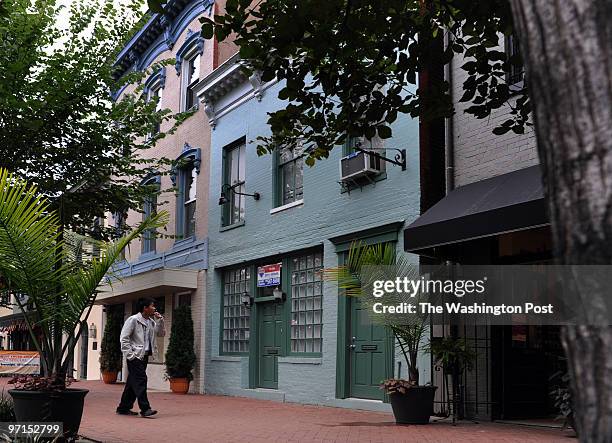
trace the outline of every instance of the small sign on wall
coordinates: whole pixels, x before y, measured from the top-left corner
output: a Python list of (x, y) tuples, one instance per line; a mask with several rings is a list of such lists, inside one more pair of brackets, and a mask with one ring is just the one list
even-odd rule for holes
[(257, 286), (261, 287), (280, 286), (281, 282), (281, 269), (282, 263), (278, 263), (274, 264), (266, 265), (258, 267), (257, 272)]

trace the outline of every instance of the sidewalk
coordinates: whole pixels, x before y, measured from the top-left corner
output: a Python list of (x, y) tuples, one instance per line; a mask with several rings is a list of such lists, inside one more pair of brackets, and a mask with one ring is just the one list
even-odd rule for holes
[(162, 392), (150, 392), (149, 396), (152, 406), (160, 412), (155, 418), (145, 419), (140, 417), (120, 416), (114, 413), (124, 385), (105, 385), (100, 381), (85, 381), (74, 385), (91, 390), (86, 398), (85, 407), (80, 433), (86, 438), (102, 442), (178, 442), (182, 443), (197, 442), (408, 442), (522, 442), (576, 442), (571, 431), (490, 423), (483, 424), (463, 423), (456, 426), (443, 422), (422, 426), (396, 426), (391, 414), (335, 408), (302, 405), (231, 397), (200, 395), (178, 395)]

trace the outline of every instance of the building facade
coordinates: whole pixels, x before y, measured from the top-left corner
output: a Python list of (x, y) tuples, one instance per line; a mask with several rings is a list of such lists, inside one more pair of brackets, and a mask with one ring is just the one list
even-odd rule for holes
[[(503, 135), (493, 135), (493, 129), (509, 118), (515, 95), (508, 105), (494, 111), (489, 119), (478, 119), (464, 112), (468, 104), (459, 101), (467, 74), (461, 67), (462, 59), (455, 59), (445, 73), (450, 84), (456, 112), (446, 123), (445, 149), (446, 153), (446, 195), (405, 230), (405, 250), (417, 254), (429, 261), (471, 265), (546, 264), (552, 261), (552, 244), (533, 129), (528, 126), (524, 134), (507, 133)], [(549, 395), (554, 382), (551, 378), (556, 372), (565, 370), (557, 326), (527, 326), (519, 323), (502, 326), (475, 325), (466, 319), (464, 324), (452, 327), (439, 325), (432, 330), (433, 337), (452, 336), (464, 338), (467, 345), (477, 353), (477, 358), (461, 379), (459, 390), (463, 392), (461, 409), (465, 416), (483, 419), (516, 419), (551, 418), (558, 414)], [(508, 83), (516, 90), (523, 88), (522, 69), (514, 69), (507, 74)], [(516, 51), (517, 47), (512, 38), (500, 36), (499, 50)], [(439, 390), (436, 396), (441, 409), (446, 402), (445, 393)], [(440, 385), (443, 381), (441, 372), (437, 372), (433, 383)]]
[[(255, 138), (269, 134), (266, 114), (285, 105), (277, 97), (282, 83), (262, 83), (256, 74), (248, 78), (241, 72), (239, 56), (234, 56), (202, 81), (196, 88), (213, 129), (211, 135), (208, 217), (209, 258), (207, 281), (206, 326), (206, 351), (201, 365), (205, 367), (204, 391), (210, 393), (359, 408), (388, 409), (378, 384), (385, 378), (400, 374), (406, 377), (406, 366), (395, 353), (393, 339), (383, 327), (369, 323), (357, 300), (340, 294), (335, 283), (323, 279), (323, 270), (341, 264), (352, 242), (361, 241), (370, 244), (390, 242), (403, 252), (403, 230), (419, 213), (418, 121), (407, 118), (394, 124), (394, 138), (383, 141), (363, 142), (362, 146), (393, 159), (397, 149), (405, 149), (407, 154), (406, 169), (381, 161), (377, 171), (359, 178), (341, 180), (341, 157), (351, 154), (356, 158), (364, 154), (355, 151), (352, 144), (334, 149), (328, 159), (319, 161), (312, 169), (305, 165), (303, 146), (280, 146), (273, 154), (257, 156)], [(422, 359), (422, 380), (429, 380), (429, 361)]]
[[(173, 113), (192, 111), (192, 115), (180, 125), (175, 132), (158, 141), (148, 152), (151, 157), (172, 159), (175, 165), (169, 174), (151, 175), (143, 185), (158, 186), (162, 194), (144, 203), (144, 215), (165, 209), (170, 215), (170, 221), (160, 236), (146, 235), (139, 241), (134, 242), (126, 253), (125, 260), (116, 266), (116, 271), (121, 280), (115, 282), (99, 295), (96, 303), (104, 306), (104, 318), (112, 312), (124, 319), (137, 312), (137, 300), (142, 297), (155, 298), (157, 309), (165, 316), (167, 335), (158, 339), (158, 353), (151, 358), (148, 365), (149, 387), (157, 389), (169, 389), (168, 382), (164, 378), (165, 370), (164, 361), (171, 330), (173, 309), (181, 305), (191, 305), (194, 326), (196, 354), (203, 355), (206, 282), (206, 272), (208, 268), (208, 199), (210, 128), (193, 89), (194, 85), (213, 70), (225, 54), (234, 50), (231, 42), (223, 45), (203, 39), (200, 34), (200, 17), (218, 13), (223, 2), (175, 0), (167, 2), (165, 15), (152, 14), (146, 24), (133, 36), (120, 53), (116, 62), (119, 76), (134, 69), (151, 73), (144, 83), (145, 98), (158, 100), (158, 109), (170, 109)], [(191, 386), (191, 392), (199, 392), (202, 384), (203, 370), (198, 361)], [(143, 214), (131, 211), (127, 216), (127, 224), (134, 225), (142, 220)], [(157, 62), (173, 59), (175, 64), (151, 69)], [(110, 218), (109, 223), (123, 223), (125, 215)], [(162, 122), (159, 131), (169, 130), (173, 122)], [(126, 91), (117, 91), (117, 100), (121, 97)], [(97, 329), (103, 333), (104, 319)], [(124, 381), (127, 376), (124, 370), (120, 376)]]

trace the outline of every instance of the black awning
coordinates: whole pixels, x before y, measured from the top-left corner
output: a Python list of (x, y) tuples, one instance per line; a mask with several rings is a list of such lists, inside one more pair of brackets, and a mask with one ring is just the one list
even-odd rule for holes
[(454, 190), (432, 207), (404, 230), (404, 249), (409, 252), (493, 235), (545, 225), (549, 223), (543, 193), (540, 168), (536, 165), (531, 167), (463, 186)]

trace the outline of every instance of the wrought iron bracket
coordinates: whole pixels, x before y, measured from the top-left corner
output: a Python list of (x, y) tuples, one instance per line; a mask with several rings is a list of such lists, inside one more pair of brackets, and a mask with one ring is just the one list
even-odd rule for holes
[(385, 150), (390, 150), (397, 151), (397, 153), (393, 159), (388, 158), (376, 152), (373, 149), (365, 150), (358, 145), (353, 148), (360, 152), (371, 155), (381, 160), (401, 167), (404, 172), (406, 169), (406, 149), (385, 148)]

